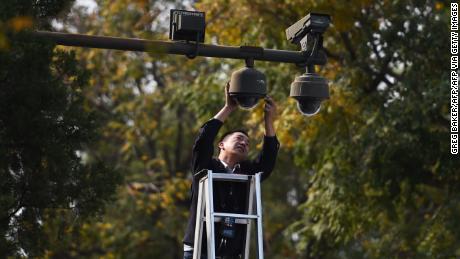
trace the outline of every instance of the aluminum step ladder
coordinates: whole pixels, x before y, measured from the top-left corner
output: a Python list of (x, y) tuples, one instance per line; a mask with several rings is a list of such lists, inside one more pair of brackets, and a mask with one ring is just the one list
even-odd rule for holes
[[(254, 175), (250, 175), (223, 173), (213, 173), (212, 170), (207, 170), (207, 174), (200, 179), (199, 184), (198, 191), (197, 212), (195, 230), (193, 259), (200, 259), (201, 254), (203, 227), (206, 221), (207, 239), (207, 259), (216, 259), (215, 242), (215, 230), (214, 222), (220, 222), (226, 217), (230, 217), (235, 218), (235, 224), (247, 224), (244, 254), (244, 258), (249, 259), (250, 241), (251, 227), (254, 220), (257, 232), (256, 244), (257, 242), (257, 259), (263, 259), (263, 241), (262, 218), (261, 192), (260, 181), (261, 172)], [(214, 211), (213, 200), (213, 181), (249, 182), (248, 209), (248, 214), (222, 213)]]

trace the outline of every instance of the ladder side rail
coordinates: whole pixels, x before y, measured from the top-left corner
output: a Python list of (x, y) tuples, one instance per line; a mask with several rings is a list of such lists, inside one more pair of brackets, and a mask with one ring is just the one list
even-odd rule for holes
[(204, 224), (202, 219), (204, 215), (204, 208), (205, 210), (204, 201), (205, 192), (204, 187), (205, 187), (204, 183), (204, 180), (199, 180), (198, 194), (197, 209), (196, 214), (197, 212), (196, 218), (195, 231), (194, 246), (193, 259), (200, 259), (201, 255), (201, 248), (203, 228)]
[(256, 208), (258, 217), (257, 222), (257, 247), (258, 245), (257, 252), (257, 257), (258, 259), (262, 259), (264, 258), (263, 249), (263, 234), (262, 215), (261, 194), (260, 177), (261, 173), (256, 173), (255, 177), (255, 181), (256, 201)]
[(206, 202), (206, 215), (207, 237), (207, 258), (210, 259), (215, 259), (215, 244), (214, 240), (215, 234), (214, 225), (214, 221), (213, 186), (213, 174), (211, 170), (208, 170), (207, 176), (208, 175), (207, 179), (205, 181), (206, 186), (205, 190)]
[[(254, 213), (254, 202), (253, 204), (254, 198), (254, 193), (255, 177), (251, 176), (249, 187), (248, 202), (248, 214), (251, 215)], [(244, 259), (249, 259), (250, 247), (250, 237), (252, 225), (252, 221), (250, 219), (246, 227), (245, 248)]]

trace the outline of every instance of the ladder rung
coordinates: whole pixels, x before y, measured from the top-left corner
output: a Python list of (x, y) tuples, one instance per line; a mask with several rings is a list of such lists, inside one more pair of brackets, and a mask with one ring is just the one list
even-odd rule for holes
[(259, 217), (256, 215), (243, 214), (227, 213), (213, 213), (214, 217), (231, 217), (245, 219), (256, 219)]
[(251, 179), (252, 175), (237, 174), (221, 173), (214, 173), (213, 172), (212, 177), (214, 180), (221, 180), (226, 181), (224, 180), (231, 181), (247, 181)]
[[(241, 224), (245, 225), (249, 224), (249, 223), (251, 219), (246, 219), (236, 218), (235, 221), (236, 224)], [(215, 217), (214, 220), (214, 222), (221, 222), (223, 221), (223, 217)], [(206, 221), (204, 217), (203, 221)]]
[[(218, 213), (220, 214), (225, 214), (225, 216), (221, 215), (216, 215), (217, 213), (214, 213), (214, 222), (220, 222), (222, 221), (224, 217), (234, 217), (236, 218), (235, 221), (236, 224), (249, 224), (250, 220), (255, 219), (257, 219), (257, 215), (236, 214), (226, 213)], [(202, 217), (202, 221), (204, 222), (206, 221), (206, 217)]]

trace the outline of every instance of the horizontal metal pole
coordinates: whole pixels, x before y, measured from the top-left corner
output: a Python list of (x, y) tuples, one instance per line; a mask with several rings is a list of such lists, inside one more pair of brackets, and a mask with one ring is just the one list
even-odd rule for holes
[(259, 47), (238, 47), (204, 44), (200, 44), (172, 41), (147, 40), (131, 38), (125, 38), (102, 36), (96, 36), (80, 34), (63, 33), (43, 31), (36, 31), (32, 33), (35, 37), (49, 40), (59, 45), (108, 49), (161, 53), (182, 55), (226, 58), (239, 59), (245, 59), (252, 58), (256, 60), (287, 63), (304, 64), (308, 58), (309, 54), (299, 51), (293, 51), (266, 49)]

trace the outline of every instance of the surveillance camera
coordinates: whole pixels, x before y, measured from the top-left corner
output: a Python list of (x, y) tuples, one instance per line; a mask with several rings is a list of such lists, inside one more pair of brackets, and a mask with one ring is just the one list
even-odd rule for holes
[(267, 89), (266, 88), (266, 79), (265, 75), (261, 72), (252, 67), (247, 66), (232, 73), (229, 90), (230, 97), (234, 99), (242, 109), (250, 109), (255, 107), (260, 99), (266, 96)]
[(304, 115), (310, 116), (314, 115), (319, 112), (321, 105), (322, 101), (329, 98), (329, 93), (328, 84), (327, 80), (315, 73), (306, 73), (294, 79), (296, 80), (291, 84), (290, 98), (291, 97), (297, 100), (297, 105), (300, 112)]
[(289, 41), (294, 44), (299, 44), (302, 39), (309, 33), (317, 33), (322, 34), (329, 27), (331, 20), (330, 16), (326, 14), (313, 13), (309, 13), (309, 14), (289, 27), (286, 31), (286, 36)]
[(170, 25), (169, 38), (174, 41), (178, 41), (182, 40), (189, 41), (204, 42), (206, 24), (205, 23), (205, 13), (203, 12), (172, 9), (170, 11)]

